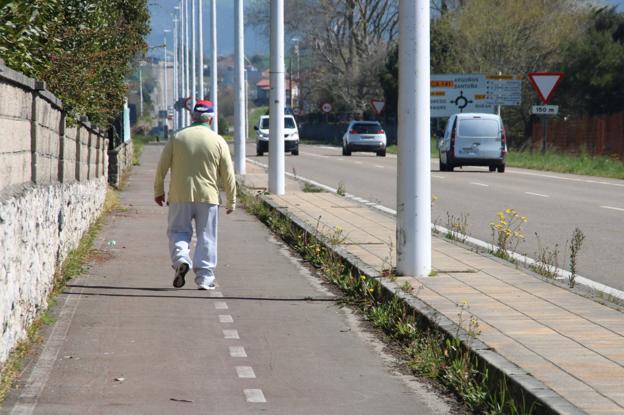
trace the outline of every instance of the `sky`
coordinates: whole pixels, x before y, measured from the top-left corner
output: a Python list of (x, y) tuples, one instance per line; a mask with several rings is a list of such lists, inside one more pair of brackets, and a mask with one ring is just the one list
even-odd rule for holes
[[(149, 0), (152, 31), (148, 36), (148, 46), (162, 45), (165, 34), (164, 29), (173, 30), (173, 19), (174, 7), (179, 4), (179, 0)], [(228, 55), (234, 53), (234, 0), (217, 0), (217, 38), (219, 55)], [(258, 53), (268, 55), (268, 35), (260, 34), (251, 29), (245, 29), (245, 49), (247, 57)], [(204, 41), (204, 48), (207, 54), (210, 47), (210, 0), (203, 0), (204, 8), (203, 19)], [(167, 45), (173, 45), (172, 33), (167, 33)], [(158, 56), (163, 53), (161, 48), (149, 53)], [(243, 2), (248, 4), (248, 0)]]
[[(173, 29), (173, 19), (174, 7), (179, 4), (179, 0), (150, 0), (149, 4), (152, 20), (152, 31), (148, 36), (148, 44), (152, 46), (159, 45), (163, 43), (165, 29)], [(218, 54), (223, 55), (233, 54), (234, 50), (234, 0), (217, 0)], [(251, 29), (245, 29), (245, 51), (247, 56), (258, 54), (268, 55), (268, 33), (258, 33)], [(210, 0), (203, 0), (204, 6), (204, 49), (208, 54), (210, 46)], [(620, 12), (624, 12), (624, 0), (597, 0), (616, 6)], [(173, 45), (173, 38), (171, 33), (167, 33), (167, 45)], [(163, 53), (161, 48), (149, 53), (158, 56)], [(245, 5), (250, 0), (244, 0)]]

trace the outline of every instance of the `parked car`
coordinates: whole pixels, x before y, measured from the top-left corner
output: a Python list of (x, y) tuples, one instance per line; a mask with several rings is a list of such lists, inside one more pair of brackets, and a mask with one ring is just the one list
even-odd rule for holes
[(343, 136), (342, 145), (342, 155), (346, 156), (350, 156), (353, 151), (370, 152), (375, 152), (378, 156), (385, 157), (387, 140), (385, 132), (379, 122), (375, 121), (351, 121), (346, 132)]
[(469, 113), (453, 114), (449, 119), (443, 136), (438, 143), (440, 167), (440, 171), (453, 171), (454, 167), (469, 166), (488, 166), (491, 172), (497, 170), (502, 174), (505, 170), (507, 150), (505, 129), (501, 117), (495, 114)]
[[(284, 115), (284, 146), (285, 152), (289, 152), (294, 156), (300, 155), (298, 147), (299, 143), (299, 134), (297, 125), (295, 119), (292, 115)], [(258, 124), (253, 128), (256, 132), (256, 154), (260, 156), (269, 151), (269, 128), (270, 120), (269, 115), (264, 115), (259, 118)]]

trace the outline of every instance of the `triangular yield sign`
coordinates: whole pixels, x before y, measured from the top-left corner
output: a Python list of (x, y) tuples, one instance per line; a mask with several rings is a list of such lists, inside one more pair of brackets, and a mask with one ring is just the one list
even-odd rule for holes
[(548, 104), (551, 99), (553, 94), (559, 85), (564, 75), (562, 72), (533, 72), (528, 74), (530, 80), (535, 90), (544, 104)]
[(381, 100), (371, 100), (371, 103), (376, 113), (379, 114), (382, 112), (385, 106), (385, 101)]

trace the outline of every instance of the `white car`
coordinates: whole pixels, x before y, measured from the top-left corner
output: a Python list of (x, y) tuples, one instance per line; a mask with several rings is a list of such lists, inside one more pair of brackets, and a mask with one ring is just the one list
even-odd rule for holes
[[(295, 119), (292, 115), (284, 115), (284, 146), (285, 152), (289, 152), (294, 156), (300, 155), (298, 147), (299, 143), (299, 134), (297, 125)], [(258, 124), (253, 128), (256, 132), (256, 152), (257, 156), (263, 156), (265, 152), (269, 152), (269, 128), (270, 120), (269, 115), (264, 115), (259, 118)]]
[(343, 137), (342, 148), (342, 155), (346, 156), (350, 156), (353, 151), (371, 152), (375, 152), (378, 156), (385, 157), (386, 153), (387, 137), (380, 123), (376, 121), (351, 121)]
[(495, 114), (469, 113), (453, 114), (449, 119), (443, 136), (438, 143), (440, 167), (440, 171), (453, 171), (454, 167), (469, 166), (488, 166), (491, 172), (497, 170), (502, 174), (505, 170), (507, 150), (505, 129), (501, 117)]

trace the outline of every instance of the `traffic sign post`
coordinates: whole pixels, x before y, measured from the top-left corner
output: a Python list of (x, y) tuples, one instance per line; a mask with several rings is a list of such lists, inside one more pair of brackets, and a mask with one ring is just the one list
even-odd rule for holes
[(542, 149), (542, 154), (546, 153), (547, 145), (548, 123), (548, 115), (556, 115), (558, 112), (558, 106), (551, 105), (547, 105), (555, 92), (564, 76), (564, 73), (560, 72), (533, 72), (528, 74), (529, 79), (533, 87), (537, 93), (544, 106), (532, 106), (532, 113), (534, 114), (539, 113), (543, 126)]

